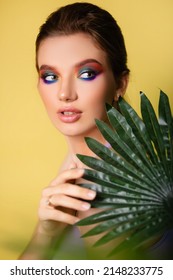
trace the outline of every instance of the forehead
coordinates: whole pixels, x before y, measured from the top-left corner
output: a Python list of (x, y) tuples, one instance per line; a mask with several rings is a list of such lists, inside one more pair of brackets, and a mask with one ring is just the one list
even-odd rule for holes
[(90, 58), (98, 60), (101, 63), (106, 66), (107, 64), (107, 56), (105, 52), (100, 48), (98, 46), (93, 39), (89, 34), (81, 33), (69, 35), (62, 35), (51, 37), (49, 37), (42, 41), (39, 47), (38, 54), (37, 53), (38, 67), (42, 64), (54, 65), (56, 62), (60, 65), (67, 64), (75, 64), (83, 60)]

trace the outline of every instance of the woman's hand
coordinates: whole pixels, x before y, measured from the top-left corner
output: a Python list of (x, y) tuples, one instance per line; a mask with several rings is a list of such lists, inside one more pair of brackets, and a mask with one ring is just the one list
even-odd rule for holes
[[(84, 188), (75, 185), (75, 181), (81, 178), (85, 169), (73, 168), (68, 170), (64, 171), (60, 174), (51, 182), (49, 186), (43, 190), (39, 208), (39, 229), (38, 227), (39, 232), (44, 234), (51, 235), (56, 235), (57, 231), (61, 231), (60, 226), (64, 227), (69, 224), (72, 225), (80, 219), (75, 216), (76, 211), (87, 211), (90, 207), (89, 201), (93, 200), (96, 194), (94, 191)], [(88, 200), (88, 202), (82, 201), (84, 200)]]

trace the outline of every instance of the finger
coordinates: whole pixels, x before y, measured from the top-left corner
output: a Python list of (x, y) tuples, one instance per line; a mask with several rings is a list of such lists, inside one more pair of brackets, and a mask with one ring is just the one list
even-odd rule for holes
[(57, 209), (51, 208), (49, 209), (48, 209), (44, 211), (42, 211), (40, 218), (40, 220), (45, 221), (47, 220), (61, 222), (73, 225), (74, 224), (78, 222), (79, 220), (79, 218), (75, 216), (69, 214), (61, 211)]
[(49, 187), (43, 190), (43, 197), (47, 198), (57, 194), (64, 194), (68, 196), (69, 196), (86, 200), (92, 200), (95, 198), (96, 194), (96, 192), (92, 190), (78, 186), (73, 184), (66, 183), (64, 184), (60, 184), (59, 186), (55, 187)]
[(68, 170), (66, 170), (64, 171), (55, 178), (50, 184), (50, 186), (57, 186), (59, 184), (65, 183), (69, 181), (78, 179), (82, 177), (84, 173), (84, 169), (80, 168), (72, 168)]
[(81, 211), (85, 211), (89, 209), (90, 209), (91, 206), (90, 203), (84, 201), (69, 197), (65, 195), (61, 194), (57, 195), (53, 195), (50, 199), (50, 201), (51, 205), (56, 206), (54, 207), (61, 206), (67, 208), (76, 210)]
[(72, 162), (69, 166), (68, 170), (69, 169), (73, 169), (77, 168), (77, 164), (74, 162)]

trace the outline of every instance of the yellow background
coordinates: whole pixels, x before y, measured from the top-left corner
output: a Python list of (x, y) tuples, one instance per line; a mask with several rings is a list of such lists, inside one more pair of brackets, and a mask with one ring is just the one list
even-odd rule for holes
[[(50, 122), (46, 114), (37, 92), (37, 76), (34, 66), (34, 43), (39, 27), (50, 13), (60, 6), (70, 3), (75, 1), (49, 0), (14, 0), (0, 0), (0, 121), (0, 131), (1, 135), (0, 152), (0, 168), (1, 172), (0, 179), (0, 259), (16, 259), (24, 248), (30, 238), (37, 219), (37, 210), (41, 189), (46, 186), (55, 175), (66, 151), (66, 145), (63, 138), (55, 129)], [(173, 84), (172, 80), (173, 70), (173, 0), (95, 0), (90, 2), (99, 5), (111, 12), (121, 26), (125, 39), (128, 52), (128, 64), (131, 71), (130, 84), (127, 93), (127, 98), (135, 108), (139, 109), (139, 90), (145, 91), (156, 108), (160, 88), (169, 95), (171, 103), (173, 103)]]

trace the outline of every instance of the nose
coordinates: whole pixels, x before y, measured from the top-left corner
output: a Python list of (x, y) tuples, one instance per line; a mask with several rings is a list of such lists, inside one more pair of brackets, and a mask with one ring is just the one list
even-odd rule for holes
[(75, 85), (74, 81), (71, 80), (73, 79), (63, 79), (61, 82), (60, 86), (58, 90), (58, 97), (60, 101), (69, 102), (71, 102), (77, 99), (77, 95), (75, 87)]

